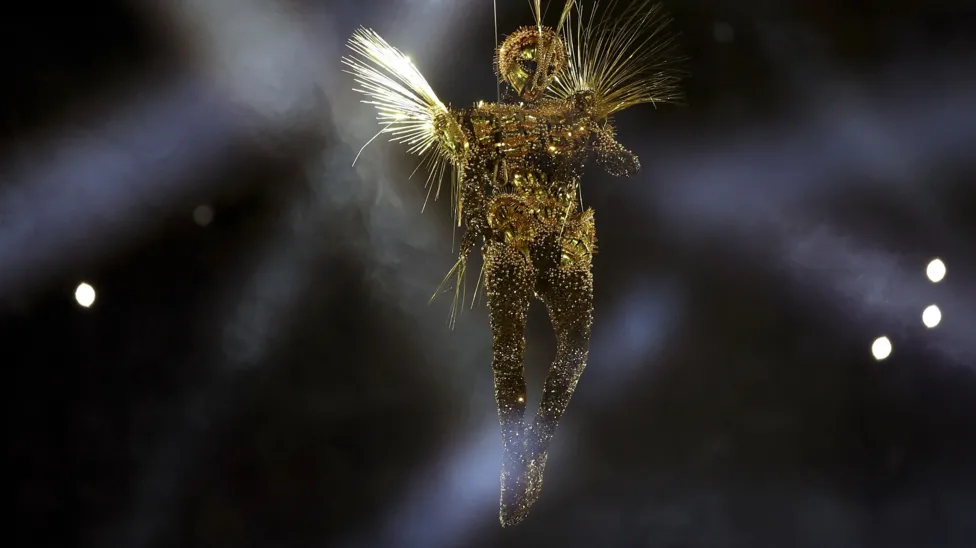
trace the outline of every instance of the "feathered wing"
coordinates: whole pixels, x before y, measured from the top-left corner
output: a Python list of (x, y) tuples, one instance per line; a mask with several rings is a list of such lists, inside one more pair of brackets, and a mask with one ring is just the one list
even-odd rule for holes
[[(439, 196), (444, 175), (450, 170), (452, 198), (452, 213), (459, 227), (462, 220), (462, 205), (459, 172), (469, 150), (464, 131), (451, 111), (437, 96), (429, 84), (407, 55), (390, 45), (374, 31), (360, 27), (346, 43), (353, 53), (342, 59), (348, 73), (353, 75), (358, 86), (353, 90), (365, 95), (364, 103), (374, 105), (379, 113), (377, 119), (382, 128), (370, 142), (380, 135), (388, 134), (392, 141), (407, 144), (409, 153), (423, 156), (422, 165), (428, 169), (428, 199), (433, 189), (435, 200)], [(449, 322), (453, 325), (464, 297), (463, 290), (466, 267), (466, 253), (471, 246), (463, 247), (461, 256), (435, 294), (439, 293), (449, 279), (457, 278), (454, 299)]]
[(678, 60), (673, 51), (674, 37), (666, 28), (670, 22), (657, 0), (633, 0), (615, 16), (608, 16), (617, 5), (617, 0), (609, 0), (602, 10), (598, 1), (587, 11), (577, 0), (575, 13), (569, 14), (570, 1), (560, 25), (569, 53), (567, 65), (549, 89), (550, 98), (567, 99), (581, 92), (593, 92), (597, 110), (603, 118), (632, 106), (645, 103), (673, 102), (678, 101), (680, 73), (675, 65)]
[(358, 86), (354, 90), (365, 95), (364, 103), (374, 105), (379, 113), (377, 119), (382, 128), (376, 136), (387, 134), (392, 141), (407, 144), (409, 153), (423, 156), (422, 164), (428, 168), (428, 197), (436, 185), (435, 199), (439, 196), (443, 177), (447, 171), (451, 171), (453, 214), (460, 221), (460, 197), (457, 186), (457, 169), (464, 158), (465, 144), (464, 132), (446, 105), (438, 98), (429, 84), (407, 55), (390, 45), (374, 31), (360, 27), (346, 43), (353, 53), (342, 60), (348, 74), (353, 75)]

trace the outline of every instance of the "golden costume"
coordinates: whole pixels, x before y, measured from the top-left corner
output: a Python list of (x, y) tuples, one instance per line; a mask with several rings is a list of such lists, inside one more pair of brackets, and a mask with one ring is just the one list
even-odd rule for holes
[[(482, 242), (483, 274), (493, 336), (493, 375), (503, 446), (500, 517), (503, 527), (520, 523), (540, 494), (549, 445), (586, 364), (593, 313), (592, 257), (597, 252), (593, 209), (583, 209), (579, 187), (584, 164), (591, 156), (613, 176), (629, 176), (640, 169), (638, 158), (616, 141), (610, 116), (636, 104), (674, 101), (678, 77), (667, 54), (672, 41), (661, 32), (666, 23), (657, 5), (637, 0), (615, 18), (599, 19), (568, 0), (555, 27), (544, 26), (540, 1), (534, 0), (535, 25), (516, 30), (497, 48), (495, 66), (500, 79), (507, 85), (508, 100), (497, 103), (480, 102), (469, 109), (452, 109), (441, 102), (410, 60), (372, 31), (359, 29), (348, 43), (354, 54), (343, 59), (370, 104), (377, 106), (382, 131), (427, 159), (431, 175), (427, 182), (439, 195), (441, 175), (450, 168), (455, 219), (465, 229), (458, 262), (448, 277), (456, 276), (455, 309), (469, 253)], [(533, 296), (546, 304), (557, 339), (557, 353), (549, 372), (537, 415), (526, 425), (524, 366), (526, 315)]]

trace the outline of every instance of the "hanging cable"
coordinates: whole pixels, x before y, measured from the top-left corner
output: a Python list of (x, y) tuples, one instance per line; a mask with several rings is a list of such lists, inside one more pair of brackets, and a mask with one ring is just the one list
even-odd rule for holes
[[(495, 44), (496, 56), (499, 44), (498, 27), (497, 0), (493, 0), (494, 15), (495, 35)], [(496, 82), (497, 100), (500, 104), (500, 82), (496, 76)]]

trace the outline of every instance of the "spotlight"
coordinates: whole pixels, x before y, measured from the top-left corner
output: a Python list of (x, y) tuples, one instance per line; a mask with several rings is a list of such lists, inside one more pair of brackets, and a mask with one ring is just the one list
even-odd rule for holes
[(940, 309), (934, 304), (927, 307), (922, 314), (922, 319), (925, 326), (929, 328), (934, 328), (940, 324), (942, 316)]
[(96, 296), (94, 288), (90, 285), (86, 283), (82, 283), (76, 288), (75, 296), (77, 303), (83, 307), (87, 308), (91, 307), (95, 300)]
[(946, 266), (941, 259), (935, 258), (928, 265), (926, 271), (928, 277), (932, 283), (939, 283), (946, 276)]
[(879, 361), (883, 360), (889, 357), (892, 351), (892, 345), (890, 341), (887, 337), (882, 336), (875, 340), (871, 348), (873, 356)]

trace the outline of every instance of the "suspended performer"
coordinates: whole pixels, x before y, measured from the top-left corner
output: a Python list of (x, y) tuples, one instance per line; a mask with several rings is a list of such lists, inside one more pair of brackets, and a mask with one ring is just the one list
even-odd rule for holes
[[(498, 103), (479, 102), (469, 109), (454, 109), (442, 103), (410, 59), (371, 30), (359, 29), (347, 43), (353, 53), (342, 60), (368, 102), (377, 108), (381, 132), (408, 146), (409, 152), (423, 156), (430, 173), (427, 184), (439, 196), (443, 175), (450, 171), (453, 217), (464, 230), (457, 262), (445, 280), (457, 277), (452, 321), (458, 307), (470, 252), (480, 243), (483, 257), (483, 277), (493, 338), (492, 368), (503, 449), (499, 519), (503, 527), (521, 522), (540, 495), (549, 446), (586, 365), (593, 314), (593, 257), (597, 250), (593, 210), (582, 207), (580, 184), (584, 164), (591, 158), (614, 176), (631, 176), (641, 168), (638, 158), (617, 141), (611, 117), (638, 104), (674, 102), (677, 98), (679, 74), (673, 67), (672, 37), (664, 32), (668, 22), (659, 6), (647, 0), (636, 0), (612, 17), (613, 1), (605, 11), (585, 10), (574, 0), (567, 0), (555, 27), (544, 26), (540, 0), (530, 2), (536, 24), (515, 30), (496, 50), (495, 69), (505, 92)], [(526, 315), (533, 297), (546, 304), (557, 340), (556, 355), (548, 373), (538, 412), (529, 422), (525, 420), (526, 388), (524, 377)]]

